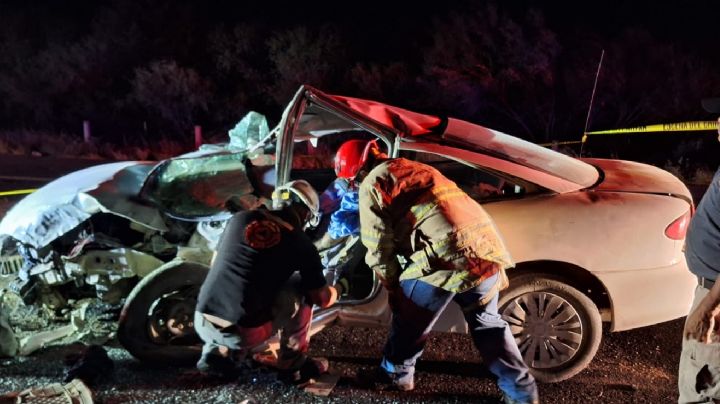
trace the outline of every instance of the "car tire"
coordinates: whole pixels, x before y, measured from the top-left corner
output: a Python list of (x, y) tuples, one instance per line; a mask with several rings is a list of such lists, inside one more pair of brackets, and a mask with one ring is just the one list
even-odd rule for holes
[(192, 324), (197, 295), (209, 269), (200, 263), (182, 262), (180, 264), (158, 269), (142, 279), (133, 289), (126, 300), (120, 316), (117, 335), (120, 344), (139, 360), (150, 364), (183, 366), (195, 364), (201, 355), (202, 342), (195, 332)]
[(602, 336), (602, 321), (596, 305), (583, 293), (559, 279), (548, 275), (525, 274), (510, 279), (510, 286), (501, 294), (498, 304), (499, 312), (508, 323), (522, 355), (531, 372), (538, 382), (553, 383), (569, 379), (587, 367), (597, 352)]

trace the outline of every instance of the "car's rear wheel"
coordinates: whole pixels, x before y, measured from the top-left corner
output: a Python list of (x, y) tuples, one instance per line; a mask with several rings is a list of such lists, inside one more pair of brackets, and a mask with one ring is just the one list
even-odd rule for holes
[(575, 375), (587, 367), (597, 352), (602, 336), (602, 324), (600, 315), (596, 306), (586, 295), (558, 279), (545, 275), (526, 274), (511, 279), (510, 287), (502, 293), (499, 302), (499, 312), (509, 324), (524, 360), (535, 377), (540, 382), (551, 383), (565, 380)]
[(118, 327), (118, 340), (135, 357), (145, 362), (156, 364), (189, 365), (197, 362), (201, 351), (201, 341), (194, 331), (193, 319), (197, 296), (201, 285), (207, 274), (208, 268), (200, 264), (185, 262), (178, 265), (157, 270), (141, 280), (129, 295), (123, 308)]

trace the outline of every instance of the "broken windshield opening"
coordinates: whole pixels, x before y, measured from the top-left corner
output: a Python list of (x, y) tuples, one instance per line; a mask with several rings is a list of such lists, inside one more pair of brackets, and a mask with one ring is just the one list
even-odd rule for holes
[(183, 158), (167, 160), (157, 169), (152, 182), (145, 191), (144, 197), (173, 217), (191, 220), (196, 218), (213, 217), (227, 211), (228, 204), (245, 209), (252, 209), (262, 203), (254, 193), (254, 189), (247, 175), (245, 161), (246, 153), (224, 153), (196, 158)]

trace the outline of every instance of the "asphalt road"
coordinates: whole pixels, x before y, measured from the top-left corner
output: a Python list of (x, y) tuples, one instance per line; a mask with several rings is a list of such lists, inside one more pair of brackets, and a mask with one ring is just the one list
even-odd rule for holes
[[(375, 366), (380, 358), (387, 331), (370, 329), (353, 329), (333, 326), (316, 335), (311, 344), (311, 354), (329, 357), (332, 368), (343, 376), (328, 398), (318, 398), (278, 383), (271, 373), (257, 371), (242, 380), (226, 383), (200, 378), (193, 369), (165, 368), (149, 368), (133, 359), (113, 341), (107, 346), (116, 369), (93, 388), (98, 401), (107, 403), (150, 402), (184, 403), (189, 402), (241, 402), (247, 399), (257, 403), (314, 402), (467, 402), (496, 403), (500, 395), (491, 375), (484, 370), (468, 336), (449, 334), (434, 334), (418, 367), (415, 391), (407, 393), (370, 391), (359, 388), (351, 382), (358, 370)], [(618, 333), (605, 333), (599, 352), (589, 368), (569, 381), (539, 386), (543, 403), (669, 403), (677, 401), (677, 369), (683, 318), (654, 326)], [(74, 346), (47, 348), (27, 358), (0, 360), (0, 394), (62, 380), (63, 357), (79, 350)], [(102, 163), (97, 161), (69, 161), (4, 157), (0, 159), (0, 191), (30, 186), (38, 186), (56, 176), (87, 166)], [(9, 206), (14, 198), (5, 198), (5, 208)], [(0, 215), (3, 211), (3, 199), (0, 199)]]
[[(386, 334), (385, 330), (350, 328), (332, 326), (315, 336), (311, 342), (310, 354), (328, 357), (332, 369), (343, 377), (328, 397), (317, 397), (277, 382), (273, 373), (257, 369), (236, 381), (226, 382), (204, 378), (192, 369), (172, 368), (151, 368), (134, 360), (113, 341), (107, 347), (114, 364), (114, 371), (108, 373), (92, 388), (99, 403), (238, 403), (248, 399), (250, 403), (328, 402), (343, 403), (393, 403), (404, 402), (441, 403), (497, 403), (501, 396), (490, 374), (484, 370), (468, 335), (446, 334), (433, 335), (418, 366), (415, 391), (409, 392), (385, 392), (358, 388), (352, 380), (359, 369), (369, 369), (379, 362)], [(597, 356), (588, 369), (566, 382), (539, 385), (542, 403), (671, 403), (677, 401), (676, 384), (677, 363), (679, 356), (682, 319), (621, 333), (606, 334)], [(74, 346), (47, 348), (27, 358), (0, 361), (0, 393), (19, 390), (32, 386), (62, 381), (64, 357), (79, 350)]]

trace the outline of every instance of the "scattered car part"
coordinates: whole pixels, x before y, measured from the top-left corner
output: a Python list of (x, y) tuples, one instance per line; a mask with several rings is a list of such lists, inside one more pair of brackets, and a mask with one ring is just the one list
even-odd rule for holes
[(34, 387), (18, 392), (8, 393), (0, 396), (0, 403), (16, 404), (27, 403), (68, 404), (90, 404), (94, 403), (93, 393), (80, 379), (75, 379), (65, 384), (55, 383), (44, 386)]

